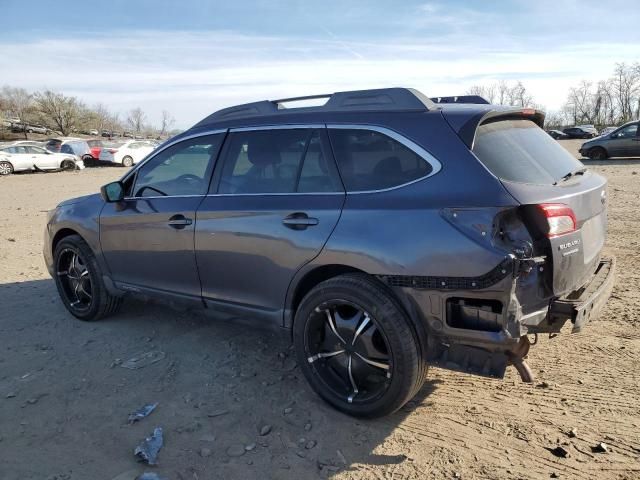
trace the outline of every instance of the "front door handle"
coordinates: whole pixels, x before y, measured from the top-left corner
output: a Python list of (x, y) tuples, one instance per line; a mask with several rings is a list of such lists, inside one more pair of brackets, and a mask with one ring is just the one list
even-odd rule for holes
[(183, 229), (187, 226), (193, 223), (192, 219), (188, 218), (180, 214), (178, 214), (171, 217), (168, 222), (169, 226), (176, 229)]
[(306, 213), (302, 212), (297, 212), (289, 215), (282, 220), (282, 223), (287, 227), (296, 230), (303, 230), (311, 226), (318, 225), (319, 221), (317, 218), (309, 217)]

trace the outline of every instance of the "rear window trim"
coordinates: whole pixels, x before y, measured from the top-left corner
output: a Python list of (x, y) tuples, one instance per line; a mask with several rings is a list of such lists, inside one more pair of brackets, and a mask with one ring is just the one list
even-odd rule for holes
[(346, 190), (346, 195), (371, 194), (396, 190), (421, 181), (425, 179), (433, 176), (440, 172), (442, 165), (434, 156), (421, 146), (399, 133), (388, 128), (375, 125), (359, 124), (326, 124), (328, 130), (332, 129), (355, 130), (367, 130), (376, 132), (387, 136), (406, 147), (431, 166), (432, 170), (426, 175), (405, 183), (382, 189), (363, 190), (353, 191)]

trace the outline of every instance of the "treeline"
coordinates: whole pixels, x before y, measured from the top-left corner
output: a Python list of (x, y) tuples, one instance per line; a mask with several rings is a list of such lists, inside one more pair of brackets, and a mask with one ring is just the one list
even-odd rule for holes
[(473, 86), (465, 93), (469, 95), (480, 95), (492, 103), (522, 107), (533, 107), (546, 111), (545, 128), (556, 128), (584, 124), (591, 124), (599, 127), (619, 125), (631, 120), (640, 118), (640, 63), (628, 64), (619, 62), (615, 68), (612, 77), (596, 82), (583, 81), (578, 85), (570, 89), (565, 103), (559, 111), (548, 111), (545, 107), (538, 104), (523, 84), (519, 81), (510, 83), (502, 81), (488, 85), (479, 85)]
[(92, 106), (88, 106), (77, 98), (48, 90), (35, 92), (30, 92), (22, 88), (4, 86), (0, 91), (0, 111), (5, 117), (16, 119), (23, 125), (43, 125), (66, 136), (76, 132), (87, 132), (94, 129), (100, 133), (105, 131), (121, 133), (128, 131), (138, 136), (164, 137), (171, 133), (175, 120), (167, 110), (163, 111), (159, 127), (148, 123), (146, 113), (140, 108), (134, 108), (121, 117), (119, 112), (111, 112), (108, 107), (101, 103)]
[(640, 118), (640, 61), (631, 65), (623, 63), (616, 64), (612, 77), (596, 82), (583, 81), (578, 85), (570, 89), (565, 105), (552, 121), (575, 125), (580, 124), (592, 124), (598, 126), (608, 126), (619, 125), (632, 120)]

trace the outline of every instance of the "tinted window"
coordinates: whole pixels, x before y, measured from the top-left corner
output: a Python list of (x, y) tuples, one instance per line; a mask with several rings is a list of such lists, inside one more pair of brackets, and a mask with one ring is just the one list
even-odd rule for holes
[(332, 171), (322, 148), (319, 131), (310, 129), (276, 129), (239, 132), (233, 132), (226, 148), (225, 161), (221, 175), (219, 193), (262, 193), (329, 192), (341, 190), (338, 179)]
[(156, 196), (197, 195), (205, 193), (208, 186), (211, 170), (223, 138), (222, 133), (183, 141), (161, 152), (152, 158), (139, 169), (133, 191), (135, 196)]
[(61, 145), (59, 150), (61, 153), (74, 154), (74, 152), (70, 144), (64, 144), (62, 145)]
[(626, 127), (618, 131), (616, 135), (620, 138), (632, 138), (636, 137), (638, 129), (638, 125), (637, 124), (633, 124)]
[(359, 191), (378, 190), (402, 185), (421, 178), (432, 172), (432, 166), (415, 152), (399, 142), (384, 134), (370, 130), (352, 129), (330, 129), (330, 135), (332, 144), (342, 179), (348, 191)]
[(493, 122), (481, 125), (477, 130), (473, 151), (481, 162), (497, 177), (509, 181), (539, 184), (553, 184), (567, 174), (579, 168), (583, 168), (583, 164), (576, 159), (567, 151), (535, 124), (527, 120), (509, 120)]

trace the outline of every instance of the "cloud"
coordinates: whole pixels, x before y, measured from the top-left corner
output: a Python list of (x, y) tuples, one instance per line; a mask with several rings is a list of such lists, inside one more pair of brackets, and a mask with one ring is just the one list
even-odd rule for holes
[(594, 80), (609, 77), (616, 61), (638, 60), (637, 43), (567, 43), (552, 49), (512, 41), (510, 34), (497, 32), (487, 39), (471, 32), (427, 37), (400, 34), (393, 38), (364, 38), (356, 41), (326, 30), (311, 38), (286, 36), (246, 35), (228, 31), (191, 32), (190, 31), (133, 31), (77, 36), (42, 37), (18, 43), (0, 41), (3, 69), (2, 83), (34, 90), (49, 88), (79, 97), (88, 104), (101, 102), (122, 113), (139, 106), (146, 111), (150, 120), (157, 123), (163, 109), (169, 110), (176, 117), (178, 126), (187, 127), (217, 109), (230, 105), (262, 99), (331, 92), (339, 90), (391, 86), (412, 86), (431, 96), (464, 93), (469, 86), (500, 80), (522, 80), (538, 102), (554, 110), (564, 102), (568, 88), (583, 78)]

